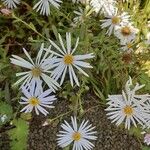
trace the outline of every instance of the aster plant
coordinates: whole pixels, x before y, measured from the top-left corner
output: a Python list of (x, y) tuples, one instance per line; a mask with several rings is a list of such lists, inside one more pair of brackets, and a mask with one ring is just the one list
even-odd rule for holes
[(117, 38), (120, 39), (120, 43), (123, 44), (125, 44), (132, 41), (136, 39), (136, 36), (139, 31), (139, 30), (132, 25), (132, 23), (128, 23), (126, 24), (125, 24), (121, 26), (117, 26), (114, 33)]
[[(34, 84), (36, 83), (39, 88), (42, 88), (42, 86), (41, 84), (43, 80), (49, 87), (50, 88), (55, 92), (59, 86), (59, 84), (53, 79), (48, 75), (51, 73), (52, 66), (52, 62), (53, 58), (49, 55), (50, 46), (46, 53), (45, 51), (44, 53), (44, 44), (42, 44), (40, 49), (37, 55), (35, 62), (32, 59), (28, 52), (23, 47), (23, 50), (28, 60), (28, 61), (16, 55), (12, 55), (13, 58), (10, 58), (11, 62), (11, 63), (16, 65), (27, 69), (29, 71), (19, 72), (21, 73), (16, 73), (16, 76), (22, 77), (13, 85), (16, 85), (22, 83), (21, 87), (22, 86), (26, 86), (26, 87), (30, 85), (30, 84)], [(49, 58), (51, 58), (50, 61), (47, 61), (45, 60)]]
[(105, 15), (106, 19), (100, 21), (102, 22), (101, 27), (104, 28), (109, 27), (108, 31), (105, 33), (108, 34), (110, 36), (114, 31), (115, 30), (117, 26), (119, 26), (129, 23), (130, 17), (126, 12), (124, 12), (120, 14), (119, 15), (118, 10), (119, 9), (115, 8), (109, 12)]
[(33, 108), (38, 116), (39, 115), (39, 111), (40, 112), (46, 116), (49, 113), (45, 108), (51, 109), (49, 108), (54, 108), (53, 103), (56, 99), (54, 95), (51, 95), (52, 91), (53, 90), (49, 89), (45, 91), (42, 90), (37, 87), (36, 84), (32, 84), (28, 90), (26, 87), (22, 87), (22, 92), (24, 96), (21, 97), (21, 101), (19, 103), (23, 105), (27, 105), (21, 110), (21, 112), (30, 113), (33, 111)]
[[(75, 69), (76, 69), (83, 74), (88, 77), (88, 74), (81, 68), (92, 68), (92, 66), (88, 63), (83, 61), (83, 60), (90, 59), (94, 57), (93, 53), (81, 55), (74, 55), (75, 52), (78, 46), (79, 38), (77, 38), (76, 43), (74, 47), (75, 48), (72, 48), (71, 41), (71, 35), (70, 33), (66, 33), (66, 47), (65, 49), (64, 43), (60, 34), (58, 35), (60, 44), (60, 46), (56, 45), (51, 39), (50, 42), (53, 47), (53, 52), (51, 49), (50, 51), (52, 54), (57, 56), (58, 57), (54, 59), (54, 63), (52, 65), (53, 68), (56, 68), (52, 71), (51, 76), (54, 80), (62, 79), (60, 80), (60, 84), (61, 86), (64, 81), (66, 74), (69, 73), (69, 76), (72, 87), (74, 83), (75, 82), (79, 87), (79, 82), (76, 74), (74, 70)], [(57, 53), (55, 50), (55, 49), (58, 51)], [(51, 62), (51, 59), (50, 60)]]
[(79, 126), (78, 125), (76, 117), (71, 117), (71, 124), (70, 124), (66, 121), (64, 121), (64, 122), (61, 126), (63, 130), (58, 132), (60, 133), (57, 136), (58, 146), (64, 148), (69, 145), (73, 143), (72, 150), (90, 150), (94, 148), (94, 144), (91, 142), (89, 141), (93, 141), (97, 139), (98, 138), (94, 135), (98, 132), (94, 131), (92, 131), (96, 128), (91, 126), (93, 125), (88, 123), (90, 122), (88, 121), (83, 120)]
[(109, 95), (107, 100), (108, 100), (107, 104), (108, 106), (105, 110), (107, 111), (107, 115), (110, 120), (112, 120), (112, 123), (116, 122), (117, 127), (118, 126), (122, 123), (125, 122), (125, 128), (130, 129), (131, 125), (132, 124), (137, 127), (137, 124), (139, 124), (143, 126), (146, 124), (147, 118), (150, 118), (150, 115), (147, 110), (146, 111), (142, 104), (147, 100), (148, 96), (149, 95), (136, 95), (135, 92), (143, 87), (144, 85), (135, 84), (137, 85), (132, 89), (131, 88), (132, 82), (131, 77), (127, 82), (125, 88), (125, 92), (123, 89), (122, 94), (123, 95)]

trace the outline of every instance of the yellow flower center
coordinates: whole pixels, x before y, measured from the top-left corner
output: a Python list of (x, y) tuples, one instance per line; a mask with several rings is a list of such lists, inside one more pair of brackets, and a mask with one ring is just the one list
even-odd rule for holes
[(123, 110), (126, 115), (129, 116), (133, 114), (133, 108), (131, 106), (127, 105), (128, 106), (125, 106)]
[(40, 104), (40, 102), (38, 98), (34, 97), (33, 97), (29, 99), (29, 104), (33, 106), (36, 106)]
[(121, 33), (125, 36), (127, 36), (131, 34), (131, 31), (129, 27), (126, 26), (121, 29)]
[(35, 77), (39, 77), (40, 76), (42, 72), (41, 68), (37, 67), (33, 67), (35, 68), (32, 68), (31, 73), (32, 71), (32, 76)]
[(73, 132), (72, 139), (75, 141), (79, 141), (81, 138), (81, 134), (79, 132), (75, 132), (74, 134)]
[(127, 44), (128, 49), (130, 49), (132, 46), (132, 44), (130, 43)]
[(63, 59), (64, 59), (64, 63), (67, 65), (68, 65), (72, 64), (74, 59), (72, 55), (70, 54), (66, 54), (68, 55), (65, 55)]
[(115, 24), (119, 24), (120, 22), (120, 18), (116, 16), (115, 15), (112, 19), (112, 23)]

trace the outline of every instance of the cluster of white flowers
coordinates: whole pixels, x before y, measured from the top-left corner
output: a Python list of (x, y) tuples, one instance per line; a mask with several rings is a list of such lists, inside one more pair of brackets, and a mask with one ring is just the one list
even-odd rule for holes
[[(51, 46), (50, 44), (49, 48), (44, 48), (44, 44), (42, 44), (40, 49), (37, 55), (35, 62), (32, 59), (27, 51), (23, 48), (23, 50), (28, 59), (28, 61), (16, 55), (12, 55), (13, 58), (10, 58), (12, 64), (14, 64), (20, 66), (29, 70), (30, 71), (21, 72), (16, 74), (16, 76), (22, 77), (14, 84), (16, 85), (22, 83), (21, 88), (23, 93), (28, 98), (22, 98), (26, 102), (21, 102), (21, 104), (29, 104), (22, 110), (26, 110), (26, 112), (31, 112), (33, 108), (34, 107), (35, 107), (36, 113), (39, 114), (37, 110), (37, 108), (44, 114), (46, 115), (48, 113), (44, 110), (43, 112), (39, 105), (47, 107), (50, 107), (46, 104), (50, 104), (49, 101), (45, 101), (45, 95), (46, 97), (48, 93), (43, 91), (43, 87), (42, 86), (44, 81), (47, 84), (51, 91), (55, 92), (58, 88), (59, 86), (63, 84), (66, 74), (69, 74), (69, 76), (72, 87), (74, 82), (79, 86), (79, 82), (77, 76), (75, 72), (75, 69), (82, 73), (86, 76), (88, 76), (88, 74), (81, 68), (92, 68), (92, 66), (88, 63), (83, 61), (83, 60), (88, 59), (90, 59), (94, 57), (93, 53), (82, 55), (73, 55), (75, 52), (78, 46), (79, 38), (77, 38), (74, 48), (72, 48), (71, 41), (71, 35), (70, 33), (66, 33), (66, 49), (63, 42), (63, 40), (60, 34), (58, 35), (60, 44), (61, 47), (57, 46), (52, 40), (50, 40)], [(43, 93), (44, 97), (42, 97), (41, 97), (40, 93)], [(59, 78), (60, 80), (60, 85), (58, 82)], [(53, 49), (52, 51), (52, 47), (53, 45)], [(44, 93), (47, 93), (46, 95)], [(52, 100), (54, 100), (53, 97)], [(28, 94), (31, 93), (33, 94)]]
[[(100, 14), (99, 13), (104, 15), (105, 19), (99, 21), (102, 23), (101, 26), (102, 30), (104, 28), (108, 28), (107, 32), (105, 33), (109, 35), (109, 36), (113, 34), (120, 40), (120, 44), (121, 46), (120, 50), (129, 52), (133, 51), (133, 48), (132, 48), (135, 43), (136, 38), (139, 31), (138, 29), (134, 27), (133, 23), (130, 16), (127, 12), (122, 11), (118, 11), (117, 4), (118, 4), (116, 0), (91, 0), (89, 4), (89, 0), (86, 4), (87, 4), (85, 8), (86, 9), (79, 7), (79, 10), (74, 12), (76, 16), (73, 20), (73, 22), (72, 26), (76, 26), (79, 21), (80, 23), (84, 22), (84, 17), (86, 17), (90, 15), (93, 10), (98, 14)], [(148, 44), (150, 43), (149, 40), (150, 42), (149, 34), (147, 34), (147, 39), (145, 43)]]
[[(129, 51), (133, 50), (131, 49), (132, 45), (136, 38), (136, 36), (139, 31), (138, 29), (134, 27), (132, 21), (131, 23), (130, 15), (126, 12), (119, 12), (116, 3), (117, 5), (117, 2), (112, 0), (105, 2), (101, 0), (97, 0), (97, 2), (94, 0), (93, 0), (92, 5), (95, 9), (96, 12), (98, 12), (102, 9), (104, 13), (104, 15), (106, 19), (100, 21), (102, 22), (101, 27), (104, 28), (109, 27), (108, 31), (105, 33), (109, 35), (109, 36), (113, 33), (119, 40), (120, 38), (120, 44), (122, 45), (121, 49), (124, 51), (128, 50)], [(101, 3), (103, 2), (104, 4)]]
[(131, 125), (131, 123), (135, 126), (137, 126), (137, 123), (141, 125), (143, 126), (141, 127), (149, 126), (150, 128), (148, 121), (149, 123), (150, 117), (150, 111), (147, 109), (150, 108), (150, 104), (148, 104), (149, 100), (150, 100), (150, 96), (149, 94), (143, 95), (136, 95), (136, 93), (134, 93), (143, 87), (145, 86), (143, 85), (139, 85), (138, 82), (134, 88), (133, 87), (132, 80), (130, 77), (126, 84), (125, 89), (125, 91), (123, 90), (121, 95), (109, 95), (107, 105), (109, 105), (107, 109), (106, 109), (108, 117), (108, 118), (112, 120), (112, 122), (116, 122), (117, 127), (118, 126), (123, 122), (125, 121), (125, 128), (126, 128), (130, 129)]
[[(92, 66), (88, 63), (82, 60), (94, 58), (94, 54), (77, 55), (73, 55), (78, 47), (79, 39), (78, 37), (74, 47), (72, 47), (71, 40), (71, 34), (66, 32), (66, 43), (64, 44), (63, 40), (60, 34), (58, 36), (59, 38), (60, 46), (56, 45), (52, 40), (49, 40), (51, 45), (47, 48), (44, 48), (44, 44), (42, 44), (40, 49), (37, 55), (35, 63), (31, 58), (28, 52), (24, 48), (23, 50), (28, 60), (28, 61), (16, 55), (12, 55), (13, 58), (10, 58), (12, 64), (20, 66), (29, 70), (24, 72), (17, 73), (16, 76), (22, 77), (14, 84), (21, 84), (21, 89), (24, 96), (21, 97), (20, 104), (27, 105), (20, 112), (30, 113), (34, 110), (38, 116), (40, 112), (46, 116), (49, 112), (45, 108), (54, 108), (53, 103), (56, 99), (54, 95), (51, 95), (51, 92), (54, 92), (63, 84), (66, 74), (69, 74), (70, 82), (73, 87), (74, 81), (79, 87), (79, 82), (76, 74), (75, 69), (87, 76), (89, 75), (81, 68), (92, 68)], [(65, 124), (62, 125), (62, 127), (65, 131), (60, 132), (58, 140), (58, 144), (61, 148), (71, 144), (73, 140), (74, 142), (73, 150), (77, 149), (81, 150), (85, 148), (89, 150), (95, 146), (88, 140), (96, 140), (96, 136), (92, 136), (97, 132), (90, 132), (95, 128), (88, 125), (88, 121), (83, 121), (77, 130), (77, 124), (76, 117), (73, 118), (71, 118), (72, 122), (73, 128), (65, 121)], [(49, 88), (49, 89), (43, 92), (43, 82), (45, 82)], [(57, 82), (60, 78), (60, 84)], [(66, 49), (65, 47), (66, 44)]]

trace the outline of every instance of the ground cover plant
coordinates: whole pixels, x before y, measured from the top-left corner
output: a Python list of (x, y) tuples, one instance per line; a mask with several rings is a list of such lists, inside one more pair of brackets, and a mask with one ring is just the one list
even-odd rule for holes
[[(87, 0), (36, 0), (32, 1), (26, 0), (0, 0), (0, 140), (0, 149), (5, 150), (48, 149), (81, 150), (102, 149), (107, 150), (112, 149), (116, 150), (125, 149), (146, 150), (150, 149), (150, 82), (150, 0)], [(106, 135), (113, 132), (117, 137), (125, 135), (125, 138), (120, 137), (115, 143), (115, 137)], [(110, 145), (102, 141), (109, 140), (114, 139)], [(129, 143), (130, 139), (135, 140), (135, 144)], [(122, 140), (127, 147), (116, 145), (122, 144)], [(42, 140), (46, 140), (46, 145)], [(37, 139), (38, 143), (34, 143)], [(49, 132), (55, 135), (48, 134)]]

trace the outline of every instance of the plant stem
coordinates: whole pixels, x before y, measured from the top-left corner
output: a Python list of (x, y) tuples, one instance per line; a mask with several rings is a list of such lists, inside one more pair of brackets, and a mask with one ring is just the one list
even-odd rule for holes
[(21, 19), (19, 18), (13, 13), (12, 16), (13, 18), (22, 23), (30, 29), (32, 30), (40, 36), (46, 40), (49, 40), (45, 37), (34, 28), (35, 27), (27, 23)]
[(74, 116), (77, 116), (78, 110), (78, 103), (79, 99), (78, 98), (75, 100), (75, 104), (73, 108), (74, 108), (73, 112), (74, 110)]

